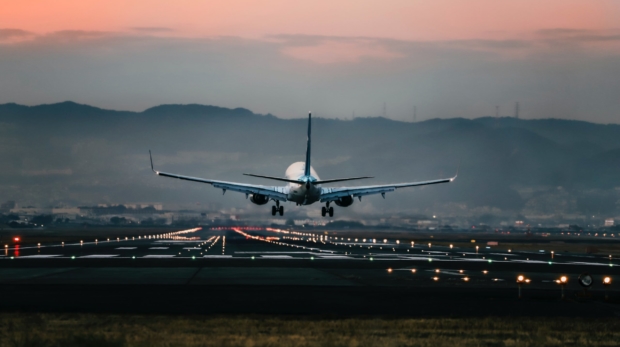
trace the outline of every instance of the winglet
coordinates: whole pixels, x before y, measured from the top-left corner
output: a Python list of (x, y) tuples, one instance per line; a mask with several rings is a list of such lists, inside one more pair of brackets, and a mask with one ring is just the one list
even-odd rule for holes
[(461, 162), (459, 160), (459, 164), (458, 164), (456, 172), (454, 177), (450, 178), (450, 182), (454, 181), (458, 176), (458, 174), (460, 167)]
[(156, 173), (156, 174), (160, 174), (158, 172), (154, 170), (154, 168), (152, 158), (151, 150), (149, 150), (150, 162), (152, 171)]

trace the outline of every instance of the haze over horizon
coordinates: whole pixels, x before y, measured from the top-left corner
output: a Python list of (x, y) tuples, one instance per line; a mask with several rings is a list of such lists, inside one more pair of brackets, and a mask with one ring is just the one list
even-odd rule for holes
[(515, 101), (520, 103), (520, 117), (526, 119), (553, 118), (582, 120), (599, 123), (619, 123), (620, 28), (620, 3), (613, 1), (505, 1), (477, 0), (465, 2), (443, 1), (424, 2), (396, 1), (387, 2), (357, 1), (298, 3), (276, 0), (257, 3), (247, 0), (198, 2), (185, 0), (172, 3), (164, 1), (68, 1), (8, 1), (3, 5), (0, 20), (0, 103), (14, 102), (27, 105), (49, 104), (69, 100), (108, 109), (139, 111), (161, 104), (208, 104), (231, 108), (243, 107), (264, 115), (269, 113), (281, 118), (301, 118), (310, 110), (327, 118), (382, 116), (385, 101), (387, 118), (411, 122), (415, 104), (418, 119), (494, 116), (498, 105), (500, 116), (514, 116)]
[[(446, 216), (488, 216), (495, 218), (521, 215), (551, 220), (597, 219), (620, 216), (620, 136), (620, 126), (561, 120), (528, 120), (511, 118), (439, 119), (410, 123), (397, 122), (381, 118), (358, 118), (346, 121), (316, 117), (313, 121), (312, 165), (323, 179), (342, 177), (374, 176), (367, 184), (385, 184), (452, 177), (461, 162), (458, 180), (449, 184), (399, 190), (386, 196), (367, 197), (348, 208), (338, 208), (338, 218), (356, 219), (369, 214), (436, 214)], [(267, 208), (253, 204), (241, 194), (222, 192), (208, 185), (163, 178), (152, 173), (147, 150), (152, 149), (155, 169), (197, 177), (269, 185), (275, 182), (241, 175), (249, 173), (280, 177), (291, 163), (304, 160), (307, 119), (285, 119), (257, 114), (248, 110), (196, 105), (164, 105), (141, 112), (112, 111), (66, 102), (59, 104), (29, 107), (12, 104), (0, 105), (0, 199), (18, 201), (21, 206), (75, 206), (139, 202), (157, 202), (169, 206), (192, 206), (212, 210), (239, 211), (269, 217)], [(286, 203), (287, 210), (295, 215), (319, 217), (321, 204), (301, 207)]]

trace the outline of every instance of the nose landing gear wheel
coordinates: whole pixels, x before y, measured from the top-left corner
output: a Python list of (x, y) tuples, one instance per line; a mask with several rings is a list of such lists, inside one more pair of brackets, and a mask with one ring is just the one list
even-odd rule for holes
[(272, 212), (271, 210), (272, 216), (275, 216), (277, 211), (276, 208), (276, 206), (272, 206)]
[(329, 210), (329, 216), (332, 217), (333, 217), (334, 211), (333, 207), (330, 207)]
[(325, 217), (327, 213), (327, 211), (326, 207), (323, 206), (321, 210), (321, 213), (322, 217)]
[(284, 212), (283, 206), (280, 206), (278, 210), (280, 216), (283, 216), (283, 212)]

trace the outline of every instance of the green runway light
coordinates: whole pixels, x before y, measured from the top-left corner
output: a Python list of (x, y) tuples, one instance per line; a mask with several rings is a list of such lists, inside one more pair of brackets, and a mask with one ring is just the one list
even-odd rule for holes
[(428, 261), (431, 262), (432, 262), (432, 258), (429, 258)]
[(197, 257), (193, 256), (192, 255), (192, 259), (195, 259)]
[(255, 256), (252, 256), (251, 259), (254, 260), (255, 258)]
[(488, 263), (492, 263), (492, 259), (491, 261), (489, 258)]
[(373, 261), (373, 257), (370, 257), (370, 261)]
[(132, 255), (132, 259), (135, 259), (137, 257), (133, 256)]
[(314, 260), (314, 257), (312, 255), (311, 260)]
[(75, 259), (75, 256), (72, 256), (71, 259)]
[(552, 262), (550, 261), (547, 263), (550, 265), (552, 265)]
[(14, 259), (13, 255), (12, 257), (11, 255), (10, 259)]

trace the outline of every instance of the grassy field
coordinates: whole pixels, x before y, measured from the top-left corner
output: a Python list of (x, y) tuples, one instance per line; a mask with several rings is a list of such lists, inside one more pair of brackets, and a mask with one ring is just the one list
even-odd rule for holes
[(297, 317), (249, 316), (226, 316), (218, 317), (196, 316), (160, 316), (84, 314), (42, 314), (0, 313), (0, 346), (235, 346), (499, 346), (620, 346), (620, 319), (517, 318), (417, 319)]

